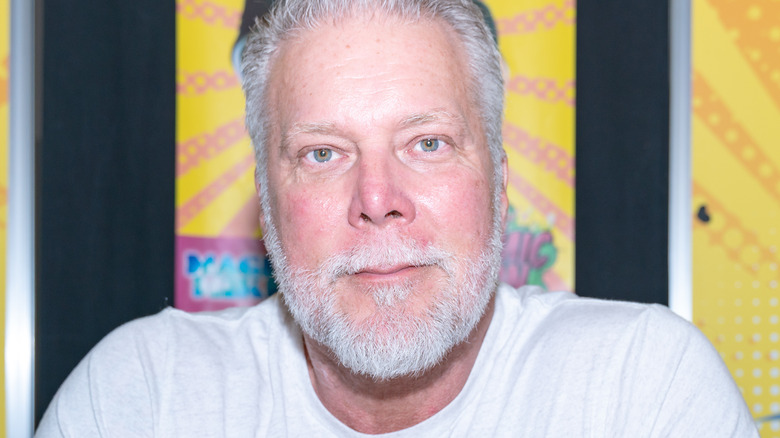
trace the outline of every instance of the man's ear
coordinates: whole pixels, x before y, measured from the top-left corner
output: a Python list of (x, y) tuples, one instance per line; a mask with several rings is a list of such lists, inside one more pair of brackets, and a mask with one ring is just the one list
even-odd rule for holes
[(501, 201), (502, 229), (506, 229), (506, 223), (509, 203), (508, 202), (507, 188), (508, 186), (508, 162), (507, 157), (505, 153), (503, 153), (501, 164), (500, 168), (503, 175), (501, 191), (500, 195), (501, 197)]

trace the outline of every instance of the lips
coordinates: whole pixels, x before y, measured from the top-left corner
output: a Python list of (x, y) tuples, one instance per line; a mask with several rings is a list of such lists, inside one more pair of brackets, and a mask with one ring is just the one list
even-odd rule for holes
[(395, 281), (403, 279), (417, 272), (419, 267), (411, 265), (403, 265), (399, 266), (374, 267), (361, 270), (352, 276), (352, 277), (360, 280), (372, 282), (375, 281), (381, 282), (388, 281)]
[(413, 265), (394, 265), (396, 266), (378, 267), (373, 267), (364, 269), (356, 273), (358, 274), (377, 275), (377, 276), (398, 274), (408, 270), (411, 270), (418, 267)]

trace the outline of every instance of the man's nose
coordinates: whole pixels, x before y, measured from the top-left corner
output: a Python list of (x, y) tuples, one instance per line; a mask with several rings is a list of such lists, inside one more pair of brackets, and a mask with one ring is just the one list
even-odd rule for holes
[(366, 160), (362, 159), (357, 169), (358, 173), (349, 212), (349, 222), (353, 227), (400, 225), (411, 223), (416, 216), (415, 205), (407, 189), (408, 181), (404, 181), (402, 170), (392, 158)]

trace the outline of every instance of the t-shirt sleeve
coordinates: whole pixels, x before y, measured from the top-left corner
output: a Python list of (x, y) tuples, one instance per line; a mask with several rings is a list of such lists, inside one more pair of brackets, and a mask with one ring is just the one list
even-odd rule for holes
[(92, 349), (71, 373), (59, 389), (47, 409), (36, 432), (36, 438), (63, 437), (154, 437), (155, 416), (157, 411), (155, 405), (157, 386), (154, 380), (154, 370), (164, 358), (164, 339), (160, 338), (165, 332), (161, 326), (164, 322), (160, 315), (131, 322), (113, 331)]
[(652, 337), (652, 333), (663, 333), (665, 336), (656, 336), (658, 351), (667, 351), (672, 353), (669, 363), (671, 365), (669, 383), (663, 395), (663, 401), (655, 421), (652, 436), (665, 437), (691, 437), (695, 436), (720, 437), (759, 437), (757, 429), (741, 394), (720, 356), (706, 337), (695, 327), (663, 308), (659, 306), (652, 309), (658, 318), (652, 318), (648, 325), (648, 336)]

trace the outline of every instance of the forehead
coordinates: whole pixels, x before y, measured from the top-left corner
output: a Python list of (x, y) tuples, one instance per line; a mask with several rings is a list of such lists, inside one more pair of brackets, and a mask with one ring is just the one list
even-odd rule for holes
[(457, 61), (464, 57), (460, 42), (449, 24), (440, 19), (426, 17), (406, 18), (376, 12), (372, 14), (357, 13), (338, 19), (324, 19), (310, 29), (301, 29), (290, 33), (290, 37), (281, 42), (276, 58), (280, 61), (285, 60), (289, 63), (292, 59), (307, 61), (296, 56), (305, 52), (317, 52), (327, 59), (336, 61), (345, 57), (361, 55), (361, 50), (381, 50), (387, 53), (408, 53), (428, 56), (439, 54)]
[[(468, 98), (468, 70), (465, 53), (454, 31), (444, 22), (425, 18), (410, 22), (395, 17), (377, 16), (357, 16), (343, 19), (335, 23), (322, 24), (311, 30), (304, 31), (282, 43), (272, 62), (268, 85), (269, 104), (275, 105), (273, 112), (296, 118), (305, 117), (314, 120), (338, 120), (369, 112), (381, 118), (383, 109), (408, 112), (397, 117), (407, 117), (411, 114), (442, 110), (458, 113), (466, 117), (472, 106)], [(318, 108), (324, 108), (327, 114), (317, 113)], [(413, 103), (419, 108), (410, 108)]]

